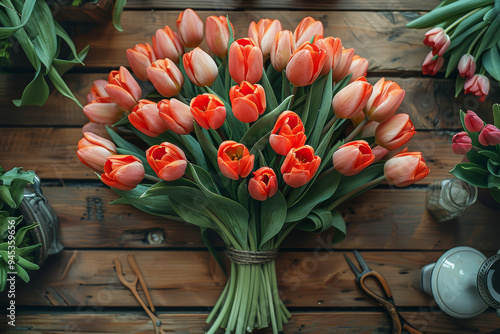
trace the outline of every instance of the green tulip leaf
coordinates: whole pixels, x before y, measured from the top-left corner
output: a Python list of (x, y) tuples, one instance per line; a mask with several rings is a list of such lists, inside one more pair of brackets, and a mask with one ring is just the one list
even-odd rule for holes
[(477, 164), (473, 163), (459, 163), (449, 172), (458, 178), (459, 178), (474, 186), (482, 188), (488, 188), (488, 181), (489, 171), (481, 166)]
[[(79, 53), (77, 51), (74, 43), (70, 36), (68, 34), (60, 24), (56, 21), (54, 22), (55, 26), (55, 31), (56, 35), (62, 38), (66, 43), (70, 49), (72, 54), (72, 57), (82, 65), (84, 65), (83, 61), (84, 55), (82, 59), (81, 56), (83, 54), (83, 50)], [(87, 49), (87, 52), (85, 52), (85, 56), (87, 54), (89, 46), (86, 46), (84, 49)]]
[[(82, 62), (88, 54), (90, 47), (86, 46), (81, 52), (77, 54), (77, 58), (74, 58), (70, 60), (58, 59), (53, 59), (52, 64), (56, 69), (58, 73), (62, 76), (63, 75), (69, 70), (77, 64), (83, 64)], [(127, 120), (128, 122), (128, 117)], [(112, 125), (115, 126), (117, 125)]]
[(500, 47), (498, 44), (494, 44), (491, 48), (484, 52), (482, 58), (483, 65), (485, 69), (495, 80), (500, 81)]
[[(454, 30), (450, 37), (452, 40), (461, 35), (462, 33), (483, 20), (483, 16), (491, 9), (494, 7), (491, 5), (480, 9), (476, 12), (471, 15), (460, 22)], [(467, 45), (468, 48), (471, 45)]]
[(260, 215), (261, 237), (260, 247), (270, 240), (280, 232), (284, 225), (287, 214), (287, 204), (285, 199), (280, 191), (277, 191), (275, 195), (265, 200), (260, 203)]
[(31, 105), (42, 106), (46, 101), (49, 95), (49, 88), (45, 80), (41, 74), (41, 65), (36, 73), (35, 77), (25, 88), (22, 95), (21, 99), (12, 101), (17, 106)]
[(497, 42), (500, 38), (500, 16), (499, 14), (491, 24), (482, 38), (480, 43), (476, 51), (475, 52), (478, 58), (482, 55), (484, 51), (489, 49), (493, 47)]
[(308, 137), (307, 144), (313, 147), (317, 147), (321, 137), (323, 128), (324, 127), (330, 111), (332, 104), (333, 93), (332, 74), (332, 70), (330, 70), (325, 83), (320, 106), (317, 113), (315, 122), (313, 125), (313, 130), (310, 137)]
[(197, 137), (197, 140), (205, 154), (208, 158), (209, 160), (216, 170), (218, 170), (218, 166), (217, 157), (218, 151), (214, 146), (210, 140), (206, 137), (199, 126), (195, 121), (194, 123), (194, 127), (195, 133)]
[(459, 62), (461, 58), (467, 51), (471, 43), (475, 37), (473, 34), (466, 39), (464, 43), (459, 44), (458, 46), (453, 49), (448, 49), (447, 52), (450, 56), (448, 60), (448, 64), (447, 64), (445, 77), (449, 77), (449, 75), (455, 71)]
[(225, 264), (217, 252), (210, 238), (208, 233), (209, 229), (207, 228), (202, 227), (200, 228), (201, 232), (201, 236), (202, 240), (211, 254), (214, 258), (224, 273), (227, 276), (227, 272)]
[(496, 102), (493, 106), (492, 111), (493, 111), (494, 123), (495, 126), (500, 129), (500, 104), (496, 104)]
[(20, 20), (18, 24), (14, 23), (11, 27), (9, 17), (17, 17), (16, 9), (6, 5), (2, 6), (7, 9), (5, 10), (11, 12), (11, 15), (8, 15), (3, 12), (0, 12), (0, 17), (1, 15), (0, 21), (4, 26), (0, 28), (0, 39), (5, 39), (9, 37), (20, 29), (24, 27), (33, 14), (33, 10), (36, 4), (37, 0), (25, 0), (22, 9), (21, 16)]
[[(313, 130), (318, 117), (325, 85), (326, 77), (320, 77), (311, 85), (308, 92), (304, 111), (301, 116), (304, 125), (306, 137), (309, 138)], [(324, 116), (327, 117), (328, 115)], [(330, 103), (331, 106), (331, 100)]]
[(459, 75), (458, 75), (456, 79), (455, 86), (455, 97), (458, 97), (459, 93), (460, 94), (464, 87), (465, 82), (465, 78)]
[(489, 189), (490, 193), (495, 200), (499, 203), (500, 203), (500, 189), (491, 188)]
[(323, 232), (332, 227), (336, 228), (334, 236), (332, 239), (332, 243), (337, 243), (345, 239), (346, 235), (346, 225), (344, 220), (342, 216), (336, 211), (332, 212), (326, 209), (322, 208), (318, 208), (313, 210), (306, 218), (297, 225), (297, 229), (317, 233)]
[(125, 0), (116, 0), (114, 6), (112, 18), (113, 26), (114, 24), (115, 29), (121, 32), (123, 29), (121, 25), (121, 17), (123, 10), (126, 5), (127, 1)]
[(54, 67), (51, 67), (48, 73), (48, 77), (49, 77), (54, 86), (62, 95), (67, 97), (74, 101), (80, 108), (83, 108), (83, 106), (73, 94), (62, 78), (60, 74), (58, 72)]
[(263, 69), (263, 75), (261, 79), (262, 86), (263, 86), (266, 98), (267, 106), (270, 110), (274, 110), (278, 107), (278, 103), (273, 89), (269, 80), (266, 73), (265, 69)]

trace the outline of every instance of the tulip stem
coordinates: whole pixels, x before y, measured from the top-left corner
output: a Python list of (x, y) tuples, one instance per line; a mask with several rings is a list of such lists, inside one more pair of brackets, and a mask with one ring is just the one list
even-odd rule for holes
[(371, 149), (373, 149), (377, 146), (379, 145), (375, 142), (373, 142), (370, 146)]
[(292, 98), (289, 103), (287, 109), (290, 109), (293, 104), (298, 88), (297, 86), (293, 86), (292, 91)]
[(175, 95), (175, 99), (176, 98), (185, 104), (189, 105), (189, 104), (183, 96), (179, 93), (180, 94)]
[(459, 24), (464, 20), (470, 16), (474, 14), (483, 8), (481, 7), (479, 7), (465, 15), (458, 20), (456, 21), (445, 29), (445, 33), (448, 34), (449, 31)]
[(331, 127), (335, 125), (339, 118), (335, 115), (333, 117), (324, 127), (321, 134), (323, 136)]
[(227, 140), (226, 139), (221, 129), (222, 128), (218, 128), (216, 131), (220, 138), (223, 142)]
[(360, 122), (360, 123), (349, 135), (345, 140), (346, 143), (352, 140), (359, 132), (368, 122), (368, 121), (367, 117)]
[[(487, 26), (482, 29), (472, 42), (467, 52), (467, 53), (472, 55), (472, 51), (474, 47), (479, 40), (483, 35), (489, 27), (490, 26)], [(478, 58), (476, 57), (480, 55), (474, 55), (474, 58)]]
[(367, 190), (376, 185), (384, 181), (385, 181), (385, 176), (381, 176), (357, 188), (342, 196), (333, 202), (333, 203), (326, 207), (326, 209), (330, 211), (334, 209), (340, 204), (346, 200), (360, 193), (365, 190)]
[(149, 181), (159, 182), (163, 180), (159, 178), (158, 177), (146, 174), (144, 175), (144, 179), (151, 180)]

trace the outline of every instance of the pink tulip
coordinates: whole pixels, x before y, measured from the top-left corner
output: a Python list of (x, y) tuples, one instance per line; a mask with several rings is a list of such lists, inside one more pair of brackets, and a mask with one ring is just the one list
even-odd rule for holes
[(97, 172), (103, 172), (105, 163), (108, 156), (116, 154), (117, 150), (115, 144), (111, 141), (89, 132), (85, 132), (83, 138), (79, 141), (77, 155), (80, 161), (85, 165)]
[(139, 102), (129, 115), (128, 118), (130, 122), (136, 129), (150, 137), (156, 137), (168, 130), (168, 126), (163, 122), (159, 115), (159, 111), (156, 103), (148, 100), (143, 99), (139, 101)]
[(182, 44), (176, 32), (175, 32), (168, 26), (166, 26), (162, 29), (158, 29), (153, 37), (153, 48), (155, 52), (157, 59), (163, 59), (168, 58), (178, 65), (179, 59), (184, 53), (184, 49)]
[(188, 8), (179, 14), (177, 21), (176, 21), (179, 38), (182, 44), (186, 47), (193, 48), (198, 46), (202, 42), (203, 38), (203, 22), (198, 15), (194, 10)]
[[(207, 44), (211, 52), (215, 55), (219, 57), (226, 57), (228, 49), (229, 38), (230, 34), (228, 26), (226, 16), (208, 16), (205, 23), (206, 27), (205, 34)], [(234, 36), (234, 30), (231, 23), (231, 28), (233, 31)]]
[(392, 81), (386, 81), (382, 77), (373, 87), (373, 91), (364, 109), (366, 117), (370, 120), (376, 121), (380, 123), (384, 122), (394, 115), (404, 99), (405, 91), (396, 83)]
[(142, 93), (141, 89), (137, 82), (130, 73), (125, 67), (121, 66), (119, 71), (114, 70), (109, 73), (108, 78), (108, 85), (104, 86), (106, 91), (114, 102), (123, 108), (130, 111), (135, 107), (138, 101), (141, 97)]
[(470, 110), (468, 110), (464, 118), (464, 121), (466, 129), (470, 132), (479, 132), (483, 129), (484, 125), (484, 123), (482, 119), (474, 112)]
[(372, 150), (373, 155), (374, 153), (375, 158), (373, 162), (371, 163), (375, 163), (386, 157), (389, 152), (387, 149), (380, 146), (375, 146)]
[(465, 94), (470, 93), (474, 94), (474, 95), (479, 97), (479, 102), (484, 102), (486, 97), (489, 93), (490, 85), (489, 79), (485, 76), (480, 74), (475, 74), (470, 78), (466, 80), (464, 86)]
[(295, 47), (297, 48), (305, 42), (309, 42), (315, 35), (324, 35), (324, 30), (322, 22), (316, 20), (309, 16), (303, 18), (294, 31), (294, 35)]
[(352, 75), (349, 82), (353, 82), (354, 81), (360, 77), (366, 77), (369, 64), (367, 59), (361, 57), (357, 55), (353, 55), (352, 61), (348, 71), (348, 74), (352, 74)]
[(348, 73), (351, 65), (355, 50), (351, 48), (349, 49), (343, 49), (341, 58), (339, 63), (334, 70), (332, 74), (332, 77), (334, 82), (338, 82), (342, 80)]
[(445, 53), (448, 48), (450, 44), (450, 37), (446, 33), (443, 28), (437, 27), (428, 31), (425, 35), (424, 44), (432, 48), (432, 54), (435, 55), (441, 56)]
[(166, 97), (170, 97), (179, 94), (183, 84), (183, 75), (179, 69), (172, 60), (166, 58), (164, 59), (160, 59), (153, 63), (152, 66), (147, 69), (148, 76), (152, 83), (160, 94)]
[(333, 166), (337, 171), (343, 175), (348, 176), (356, 175), (371, 164), (375, 160), (375, 155), (373, 154), (369, 144), (363, 140), (349, 142), (339, 147), (332, 155)]
[(368, 83), (364, 77), (362, 77), (349, 84), (338, 92), (333, 99), (332, 105), (335, 115), (340, 118), (349, 119), (359, 114), (366, 104), (372, 92), (372, 86)]
[(156, 61), (156, 57), (154, 52), (151, 46), (147, 44), (137, 44), (134, 48), (126, 50), (127, 59), (131, 68), (134, 73), (140, 80), (145, 81), (149, 81), (147, 74), (146, 69), (151, 66), (152, 62)]
[(440, 70), (444, 63), (444, 58), (442, 57), (437, 57), (437, 59), (433, 60), (434, 59), (434, 55), (430, 52), (429, 52), (424, 60), (424, 61), (422, 65), (422, 73), (425, 75), (429, 74), (433, 76)]
[(183, 55), (183, 64), (187, 75), (192, 83), (200, 87), (211, 86), (216, 79), (218, 75), (218, 71), (217, 66), (214, 60), (204, 51), (198, 47)]
[(248, 33), (248, 37), (254, 40), (261, 50), (264, 58), (266, 58), (270, 55), (272, 44), (274, 40), (277, 33), (283, 29), (279, 20), (261, 19), (257, 24), (253, 20), (249, 26)]
[(143, 164), (139, 159), (131, 155), (112, 155), (108, 157), (104, 167), (104, 172), (101, 177), (102, 182), (113, 188), (125, 191), (129, 191), (133, 189), (144, 179), (145, 171)]
[(289, 30), (284, 30), (277, 33), (271, 47), (270, 56), (270, 60), (273, 66), (278, 72), (282, 72), (286, 67), (288, 63), (291, 56), (295, 50), (295, 45), (293, 39), (293, 35)]
[(396, 114), (378, 126), (375, 132), (375, 140), (378, 145), (385, 148), (389, 150), (394, 150), (404, 145), (413, 137), (416, 132), (413, 124), (409, 118), (409, 114)]
[(475, 58), (471, 55), (467, 53), (462, 56), (459, 62), (457, 67), (460, 75), (465, 78), (469, 78), (473, 76), (475, 74), (476, 66)]
[(497, 127), (493, 126), (495, 125), (487, 124), (482, 130), (480, 134), (479, 135), (478, 139), (481, 145), (486, 146), (495, 146), (499, 144), (500, 144), (500, 131)]
[(472, 146), (472, 140), (469, 136), (467, 132), (460, 132), (456, 134), (455, 134), (452, 139), (452, 149), (455, 154), (459, 155), (463, 155), (467, 153), (471, 150)]
[(185, 104), (174, 98), (169, 100), (165, 99), (158, 102), (159, 115), (168, 128), (177, 134), (182, 135), (186, 135), (194, 130), (194, 117), (191, 112), (189, 106)]

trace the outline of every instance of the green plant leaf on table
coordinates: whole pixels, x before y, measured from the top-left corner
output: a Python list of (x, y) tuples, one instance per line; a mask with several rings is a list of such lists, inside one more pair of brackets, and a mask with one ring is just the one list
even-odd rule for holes
[(112, 19), (115, 29), (121, 32), (123, 29), (121, 25), (121, 17), (123, 10), (126, 5), (127, 1), (125, 0), (116, 0), (114, 6)]
[(500, 47), (499, 42), (483, 53), (482, 59), (483, 65), (485, 69), (495, 80), (500, 81)]
[(449, 172), (458, 178), (459, 178), (474, 186), (482, 188), (488, 188), (488, 177), (489, 173), (488, 170), (477, 164), (473, 163), (459, 163)]

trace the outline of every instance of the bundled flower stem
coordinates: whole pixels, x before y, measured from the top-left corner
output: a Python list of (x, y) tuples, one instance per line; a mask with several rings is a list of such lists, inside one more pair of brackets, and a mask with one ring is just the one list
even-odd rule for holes
[[(142, 43), (127, 52), (129, 62), (136, 77), (147, 76), (157, 92), (143, 92), (130, 72), (124, 67), (110, 73), (107, 80), (95, 81), (84, 110), (92, 122), (84, 126), (84, 137), (79, 144), (78, 156), (82, 162), (101, 175), (101, 179), (122, 197), (113, 203), (130, 204), (148, 213), (201, 226), (203, 239), (214, 256), (221, 263), (205, 232), (209, 229), (216, 231), (225, 243), (231, 264), (229, 280), (206, 322), (212, 324), (207, 333), (215, 333), (221, 326), (228, 333), (243, 334), (257, 328), (272, 327), (273, 333), (281, 332), (290, 315), (279, 295), (275, 261), (277, 251), (286, 236), (295, 228), (318, 233), (332, 227), (336, 229), (334, 243), (344, 239), (346, 227), (341, 214), (334, 210), (344, 201), (374, 187), (384, 180), (396, 186), (405, 186), (423, 179), (429, 172), (421, 153), (403, 151), (387, 159), (387, 154), (404, 146), (416, 132), (407, 114), (395, 114), (404, 97), (404, 90), (397, 84), (382, 78), (373, 87), (365, 78), (368, 63), (351, 49), (343, 50), (340, 38), (323, 37), (323, 24), (310, 17), (305, 18), (294, 31), (282, 30), (280, 21), (267, 19), (250, 23), (249, 37), (235, 39), (229, 18), (211, 16), (206, 19), (206, 40), (213, 57), (197, 46), (201, 41), (198, 29), (190, 29), (204, 24), (195, 12), (187, 9), (177, 20), (177, 33), (167, 26), (157, 31), (152, 47)], [(137, 137), (134, 143), (126, 141), (120, 134), (133, 132)], [(353, 123), (355, 130), (349, 131), (349, 122)]]
[(406, 27), (419, 29), (435, 27), (425, 34), (424, 44), (433, 49), (426, 57), (422, 66), (423, 73), (434, 75), (438, 72), (447, 59), (446, 78), (458, 68), (459, 75), (456, 80), (456, 97), (464, 90), (466, 94), (470, 93), (478, 96), (480, 101), (484, 101), (489, 92), (490, 85), (489, 78), (484, 74), (488, 74), (494, 79), (500, 82), (500, 2), (493, 0), (444, 0), (433, 10), (427, 14), (409, 23)]

